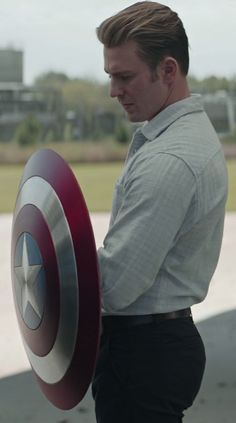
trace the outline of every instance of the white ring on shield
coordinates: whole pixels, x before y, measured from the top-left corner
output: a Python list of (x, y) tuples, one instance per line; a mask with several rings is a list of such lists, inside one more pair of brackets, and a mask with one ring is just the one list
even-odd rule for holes
[(17, 197), (16, 206), (14, 216), (14, 222), (20, 210), (28, 204), (32, 204), (39, 209), (48, 225), (50, 230), (56, 254), (58, 266), (60, 286), (60, 314), (57, 334), (54, 345), (49, 353), (45, 356), (41, 357), (32, 352), (24, 339), (23, 340), (26, 351), (30, 362), (36, 374), (45, 382), (49, 384), (54, 384), (59, 382), (64, 376), (69, 367), (73, 357), (77, 337), (79, 309), (77, 268), (74, 249), (69, 226), (64, 213), (62, 205), (58, 196), (50, 184), (45, 180), (37, 176), (28, 179), (23, 185)]

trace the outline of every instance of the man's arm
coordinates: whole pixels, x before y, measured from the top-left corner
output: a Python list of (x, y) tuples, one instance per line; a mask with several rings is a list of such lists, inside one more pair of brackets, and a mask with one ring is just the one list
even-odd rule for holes
[(117, 187), (123, 192), (119, 193), (122, 197), (119, 211), (104, 241), (104, 248), (99, 249), (98, 253), (101, 272), (103, 301), (104, 309), (108, 312), (114, 312), (125, 308), (151, 287), (168, 252), (172, 247), (176, 236), (183, 223), (187, 211), (195, 193), (196, 187), (195, 177), (184, 161), (172, 155), (162, 153), (144, 160), (140, 157), (136, 162), (123, 186)]

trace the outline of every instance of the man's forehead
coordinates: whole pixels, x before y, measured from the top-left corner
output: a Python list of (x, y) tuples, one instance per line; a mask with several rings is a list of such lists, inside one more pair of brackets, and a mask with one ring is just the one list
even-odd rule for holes
[(130, 41), (126, 43), (119, 46), (113, 47), (104, 47), (104, 67), (106, 72), (111, 73), (120, 73), (126, 71), (131, 71), (138, 65), (140, 65), (141, 60), (137, 52), (138, 48), (136, 42)]

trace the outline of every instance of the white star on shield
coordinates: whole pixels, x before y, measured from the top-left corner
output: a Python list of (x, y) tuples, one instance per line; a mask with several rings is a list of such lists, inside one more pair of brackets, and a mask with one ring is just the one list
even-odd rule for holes
[(21, 293), (21, 308), (23, 316), (25, 316), (26, 310), (28, 303), (29, 303), (40, 320), (42, 317), (42, 313), (39, 300), (35, 292), (35, 284), (38, 275), (42, 267), (42, 264), (30, 264), (26, 239), (26, 235), (24, 235), (22, 254), (22, 262), (21, 266), (14, 267), (15, 273), (18, 281), (20, 285)]

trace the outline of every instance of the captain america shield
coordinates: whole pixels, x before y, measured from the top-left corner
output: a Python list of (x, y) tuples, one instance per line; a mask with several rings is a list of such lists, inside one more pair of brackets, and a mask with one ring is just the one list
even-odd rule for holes
[(11, 262), (12, 284), (16, 313), (25, 349), (33, 371), (42, 390), (48, 400), (60, 409), (71, 409), (82, 400), (91, 382), (96, 362), (100, 336), (100, 292), (99, 275), (95, 242), (89, 215), (83, 195), (75, 177), (70, 168), (62, 158), (52, 150), (43, 149), (35, 153), (26, 165), (19, 189), (14, 213), (12, 231)]

